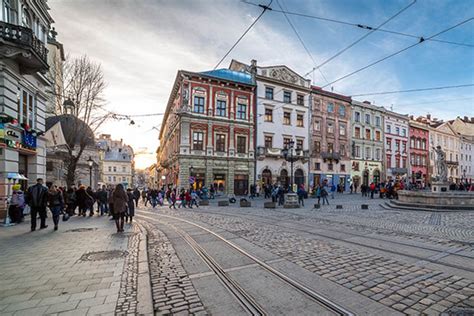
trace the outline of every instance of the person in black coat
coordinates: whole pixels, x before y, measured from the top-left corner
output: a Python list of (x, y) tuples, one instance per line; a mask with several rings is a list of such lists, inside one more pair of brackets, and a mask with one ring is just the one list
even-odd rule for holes
[(43, 184), (43, 179), (38, 178), (36, 184), (28, 188), (26, 199), (26, 203), (30, 206), (31, 222), (31, 231), (36, 231), (37, 219), (38, 213), (40, 217), (40, 229), (47, 228), (46, 221), (46, 209), (48, 197), (48, 190)]
[(132, 222), (135, 210), (134, 197), (135, 197), (131, 189), (127, 189), (128, 202), (127, 203), (127, 210), (125, 220), (128, 224), (129, 221), (129, 219), (131, 224)]

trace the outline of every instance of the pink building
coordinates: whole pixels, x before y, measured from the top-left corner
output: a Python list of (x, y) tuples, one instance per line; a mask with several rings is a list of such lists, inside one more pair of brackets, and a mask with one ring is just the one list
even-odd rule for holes
[(410, 153), (411, 182), (416, 183), (423, 186), (428, 184), (429, 180), (429, 130), (425, 125), (420, 122), (411, 119), (409, 122)]

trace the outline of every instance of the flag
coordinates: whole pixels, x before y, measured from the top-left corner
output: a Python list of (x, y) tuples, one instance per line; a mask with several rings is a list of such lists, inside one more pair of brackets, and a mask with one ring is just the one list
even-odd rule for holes
[(49, 147), (54, 147), (62, 145), (67, 145), (64, 135), (62, 131), (61, 124), (62, 123), (58, 122), (56, 124), (52, 126), (49, 130), (47, 130), (44, 136), (46, 140), (46, 146)]

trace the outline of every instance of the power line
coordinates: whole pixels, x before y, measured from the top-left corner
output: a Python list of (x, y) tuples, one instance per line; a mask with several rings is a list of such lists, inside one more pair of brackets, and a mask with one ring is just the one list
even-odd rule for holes
[[(283, 12), (286, 19), (288, 23), (293, 30), (297, 37), (312, 61), (314, 66), (318, 65), (317, 64), (314, 58), (307, 47), (291, 21), (288, 16), (285, 12)], [(326, 82), (329, 82), (326, 78), (321, 70), (321, 69), (318, 68), (319, 71), (321, 75)], [(282, 10), (283, 10), (283, 8), (280, 3), (279, 0), (277, 0), (277, 3)]]
[(227, 52), (216, 65), (214, 68), (214, 70), (215, 70), (237, 45), (250, 30), (258, 21), (263, 15), (267, 10), (272, 10), (270, 7), (271, 3), (272, 5), (273, 0), (271, 0), (269, 4), (267, 6), (263, 5), (257, 5), (263, 9), (263, 11), (261, 13), (252, 23), (239, 38), (232, 46)]
[(375, 92), (371, 93), (355, 94), (350, 96), (353, 97), (364, 96), (379, 95), (384, 95), (391, 94), (406, 93), (415, 92), (426, 91), (437, 90), (450, 89), (467, 87), (474, 86), (474, 84), (461, 84), (463, 85), (444, 86), (425, 88), (412, 89), (404, 90), (393, 91)]
[(445, 99), (433, 101), (419, 102), (413, 103), (397, 104), (397, 106), (406, 106), (415, 105), (426, 104), (445, 103), (457, 101), (468, 100), (474, 100), (474, 97), (465, 97), (465, 98), (447, 99)]
[[(324, 62), (317, 66), (317, 69), (325, 65), (345, 52), (366, 38), (380, 28), (398, 16), (409, 8), (416, 3), (416, 0), (412, 0), (414, 1), (400, 10), (394, 15), (389, 18), (375, 28), (370, 28), (370, 31), (359, 38), (353, 42), (343, 49), (338, 52), (334, 55), (326, 60)], [(313, 70), (308, 73), (305, 77), (309, 74), (315, 70)]]
[[(420, 39), (422, 36), (415, 35), (401, 32), (395, 31), (379, 28), (372, 27), (367, 25), (355, 23), (339, 20), (312, 15), (301, 13), (280, 10), (276, 9), (272, 9), (272, 11), (297, 16), (319, 20), (334, 23), (351, 26), (367, 30), (372, 30), (408, 37)], [(437, 39), (428, 39), (431, 41), (461, 46), (474, 47), (474, 44), (469, 44), (456, 42)], [(255, 6), (259, 6), (258, 4), (247, 1), (241, 1), (244, 3)]]
[(419, 41), (394, 53), (393, 53), (367, 65), (354, 71), (335, 80), (329, 83), (322, 87), (323, 88), (324, 88), (349, 77), (357, 73), (373, 66), (381, 62), (397, 55), (424, 42), (430, 39), (440, 35), (451, 30), (464, 24), (474, 19), (474, 18), (469, 18), (457, 24), (437, 33), (426, 38), (421, 37)]

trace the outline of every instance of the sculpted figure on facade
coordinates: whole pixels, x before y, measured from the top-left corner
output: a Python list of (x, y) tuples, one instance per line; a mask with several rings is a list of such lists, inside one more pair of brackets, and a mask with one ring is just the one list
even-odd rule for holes
[(432, 147), (436, 154), (436, 158), (435, 163), (437, 174), (437, 180), (441, 182), (447, 182), (447, 172), (446, 155), (439, 145), (435, 148), (436, 147)]

